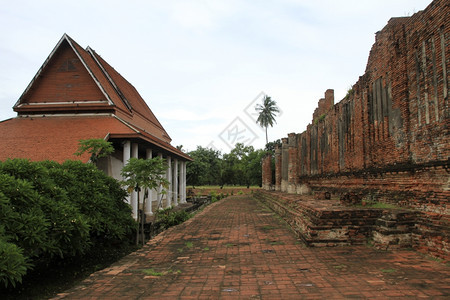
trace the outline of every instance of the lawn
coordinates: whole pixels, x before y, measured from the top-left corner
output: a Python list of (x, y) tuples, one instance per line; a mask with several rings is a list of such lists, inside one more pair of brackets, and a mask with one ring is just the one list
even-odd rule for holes
[(193, 193), (197, 196), (204, 195), (209, 195), (213, 190), (216, 194), (220, 194), (222, 193), (225, 195), (250, 194), (254, 191), (260, 189), (260, 187), (258, 186), (250, 186), (250, 188), (247, 188), (247, 186), (223, 186), (222, 188), (219, 186), (195, 186), (195, 188), (192, 188), (192, 186), (187, 186), (187, 192), (188, 196), (192, 193)]

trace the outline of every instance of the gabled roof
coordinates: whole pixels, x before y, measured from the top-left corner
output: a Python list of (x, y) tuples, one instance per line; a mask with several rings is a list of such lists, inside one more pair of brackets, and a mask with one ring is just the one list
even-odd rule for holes
[[(93, 50), (89, 47), (85, 50), (66, 34), (64, 34), (15, 105), (13, 109), (21, 115), (46, 114), (52, 113), (95, 112), (111, 112), (132, 123), (143, 131), (167, 142), (172, 140), (156, 117), (134, 87)], [(57, 81), (58, 89), (51, 88), (39, 89), (39, 85), (50, 84), (55, 85), (55, 79), (50, 83), (49, 76), (59, 76)], [(36, 90), (45, 91), (46, 95), (36, 95)], [(83, 81), (84, 86), (89, 84), (89, 88), (82, 88), (78, 81)], [(78, 74), (72, 76), (70, 72)], [(61, 73), (67, 71), (68, 75)], [(97, 98), (92, 98), (94, 93)]]
[(13, 107), (19, 117), (0, 122), (0, 136), (2, 140), (0, 147), (0, 160), (17, 157), (26, 158), (33, 160), (55, 160), (61, 162), (67, 159), (80, 159), (87, 162), (89, 156), (75, 157), (80, 139), (102, 138), (106, 140), (118, 140), (122, 139), (133, 140), (142, 144), (147, 144), (151, 148), (185, 160), (192, 160), (189, 156), (171, 145), (171, 139), (161, 124), (135, 88), (90, 47), (85, 50), (66, 34), (64, 34)]

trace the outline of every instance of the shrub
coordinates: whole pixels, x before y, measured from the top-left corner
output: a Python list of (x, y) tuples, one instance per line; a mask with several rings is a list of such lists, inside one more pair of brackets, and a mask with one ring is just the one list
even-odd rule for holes
[(22, 282), (22, 276), (26, 275), (27, 270), (30, 266), (27, 259), (23, 254), (23, 250), (12, 243), (9, 243), (0, 238), (0, 285), (3, 285), (7, 288), (10, 283), (14, 288), (17, 282)]
[[(54, 162), (31, 162), (22, 158), (0, 162), (0, 232), (0, 283), (14, 285), (19, 282), (28, 269), (38, 265), (43, 266), (48, 265), (58, 257), (63, 258), (78, 256), (87, 252), (92, 246), (102, 246), (110, 242), (122, 241), (132, 232), (135, 224), (131, 216), (131, 208), (123, 201), (126, 194), (117, 181), (107, 176), (92, 165), (79, 162), (68, 161), (61, 165)], [(11, 262), (3, 261), (7, 257)]]
[(88, 222), (91, 227), (90, 232), (92, 238), (101, 243), (118, 239), (122, 239), (134, 230), (134, 222), (131, 216), (131, 207), (124, 201), (127, 194), (116, 180), (106, 175), (91, 164), (84, 164), (78, 161), (66, 161), (62, 165), (52, 162), (43, 162), (49, 168), (49, 177), (53, 179), (56, 183), (66, 191), (74, 206), (78, 208), (82, 214), (86, 217)]
[[(30, 257), (38, 256), (42, 259), (47, 260), (55, 255), (62, 257), (75, 255), (83, 253), (89, 248), (89, 226), (86, 219), (72, 203), (65, 190), (58, 186), (49, 175), (48, 170), (39, 163), (34, 163), (21, 159), (5, 161), (0, 167), (0, 172), (9, 173), (9, 179), (7, 174), (3, 174), (3, 180), (0, 180), (0, 189), (8, 199), (9, 212), (3, 215), (2, 219), (11, 221), (5, 226), (6, 232), (12, 234), (16, 244), (24, 249), (26, 255)], [(27, 168), (31, 171), (26, 172)]]
[(157, 213), (156, 220), (157, 218), (159, 224), (162, 229), (166, 229), (172, 226), (174, 226), (182, 223), (190, 218), (190, 214), (183, 210), (178, 211), (174, 211), (173, 208), (166, 208), (166, 209), (158, 211)]

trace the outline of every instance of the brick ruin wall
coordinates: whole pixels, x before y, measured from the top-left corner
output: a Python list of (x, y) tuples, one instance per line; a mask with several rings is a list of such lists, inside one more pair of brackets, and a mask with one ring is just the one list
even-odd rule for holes
[(275, 190), (299, 194), (320, 191), (326, 191), (335, 195), (352, 192), (377, 201), (390, 202), (402, 206), (415, 208), (425, 213), (438, 215), (448, 224), (450, 214), (448, 208), (450, 193), (450, 137), (449, 133), (448, 80), (450, 53), (449, 49), (450, 29), (449, 1), (435, 0), (425, 9), (410, 17), (392, 18), (382, 30), (376, 33), (376, 39), (369, 56), (365, 73), (352, 87), (345, 98), (335, 105), (333, 90), (327, 90), (314, 112), (312, 122), (302, 134), (292, 133), (282, 140), (282, 145), (275, 152)]

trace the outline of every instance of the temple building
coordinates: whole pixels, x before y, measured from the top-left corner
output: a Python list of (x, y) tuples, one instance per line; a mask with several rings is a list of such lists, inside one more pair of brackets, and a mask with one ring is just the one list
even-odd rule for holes
[[(192, 160), (189, 156), (170, 144), (171, 138), (135, 88), (90, 47), (84, 49), (65, 33), (13, 107), (18, 116), (0, 122), (0, 160), (11, 158), (26, 158), (33, 161), (50, 160), (61, 162), (69, 159), (89, 162), (90, 154), (86, 153), (81, 156), (76, 156), (80, 140), (91, 139), (103, 139), (112, 143), (115, 150), (113, 154), (98, 161), (97, 166), (107, 174), (121, 181), (121, 169), (131, 157), (148, 159), (158, 156), (164, 158), (168, 165), (166, 176), (170, 184), (166, 192), (152, 191), (144, 209), (146, 215), (152, 215), (158, 200), (164, 195), (163, 207), (175, 206), (186, 201), (186, 162)], [(132, 192), (128, 200), (136, 219), (138, 211), (137, 192)]]

